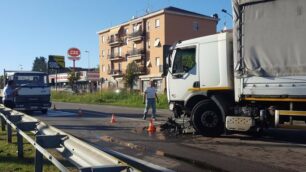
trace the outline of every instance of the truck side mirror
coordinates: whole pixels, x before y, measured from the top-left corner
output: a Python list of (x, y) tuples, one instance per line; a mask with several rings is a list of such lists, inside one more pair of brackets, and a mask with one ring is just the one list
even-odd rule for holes
[(168, 64), (164, 64), (163, 67), (162, 77), (163, 77), (167, 76), (169, 69), (169, 65)]

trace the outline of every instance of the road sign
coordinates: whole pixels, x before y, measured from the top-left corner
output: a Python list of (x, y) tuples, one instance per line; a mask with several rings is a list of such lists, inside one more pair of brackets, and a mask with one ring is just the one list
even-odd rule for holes
[(70, 48), (67, 52), (70, 57), (68, 57), (68, 59), (73, 60), (78, 60), (81, 58), (79, 57), (81, 53), (79, 49), (77, 48)]
[(64, 56), (54, 55), (49, 55), (48, 65), (49, 69), (58, 69), (65, 68), (65, 60)]

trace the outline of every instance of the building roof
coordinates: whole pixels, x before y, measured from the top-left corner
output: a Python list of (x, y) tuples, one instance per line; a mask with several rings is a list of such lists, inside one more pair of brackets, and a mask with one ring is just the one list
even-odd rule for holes
[(218, 19), (214, 17), (209, 16), (194, 12), (193, 12), (186, 10), (170, 6), (165, 8), (164, 8), (160, 10), (154, 11), (144, 15), (137, 17), (133, 18), (133, 19), (128, 21), (121, 24), (116, 25), (105, 29), (97, 32), (97, 34), (98, 34), (109, 31), (109, 30), (126, 25), (135, 21), (142, 20), (142, 19), (151, 17), (159, 14), (166, 13), (171, 13), (183, 15), (187, 15), (197, 17), (204, 18), (208, 20), (213, 20), (217, 22), (220, 19)]
[(182, 13), (186, 14), (195, 15), (201, 16), (204, 17), (210, 18), (215, 20), (215, 18), (209, 16), (194, 12), (178, 8), (170, 6), (166, 8), (163, 9), (166, 11), (170, 11)]
[(18, 70), (15, 71), (11, 70), (13, 71), (7, 70), (5, 70), (5, 73), (9, 74), (7, 75), (12, 75), (16, 73), (27, 74), (47, 74), (45, 72), (31, 71), (21, 71), (23, 70), (16, 71)]

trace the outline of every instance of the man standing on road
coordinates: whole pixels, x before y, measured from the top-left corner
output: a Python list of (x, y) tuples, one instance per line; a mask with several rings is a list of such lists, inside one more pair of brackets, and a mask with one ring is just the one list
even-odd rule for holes
[(149, 109), (151, 106), (152, 110), (152, 114), (151, 118), (154, 120), (156, 120), (156, 101), (159, 102), (159, 100), (157, 96), (156, 89), (155, 89), (153, 81), (150, 81), (150, 86), (146, 88), (145, 93), (144, 91), (143, 103), (145, 103), (145, 107), (143, 119), (145, 120)]
[(15, 88), (15, 82), (13, 80), (9, 80), (6, 86), (4, 87), (3, 92), (3, 102), (4, 106), (12, 109), (15, 107), (14, 101), (13, 101), (15, 96), (17, 95), (18, 89), (19, 88)]

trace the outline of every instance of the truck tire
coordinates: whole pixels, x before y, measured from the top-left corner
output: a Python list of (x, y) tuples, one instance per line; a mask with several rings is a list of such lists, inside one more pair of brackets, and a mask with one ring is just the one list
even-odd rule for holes
[(196, 131), (204, 136), (220, 136), (224, 131), (224, 124), (223, 122), (221, 113), (219, 109), (215, 103), (210, 100), (203, 100), (198, 103), (195, 106), (192, 110), (191, 119), (193, 126)]
[(48, 110), (49, 109), (45, 109), (41, 110), (42, 114), (47, 114)]

